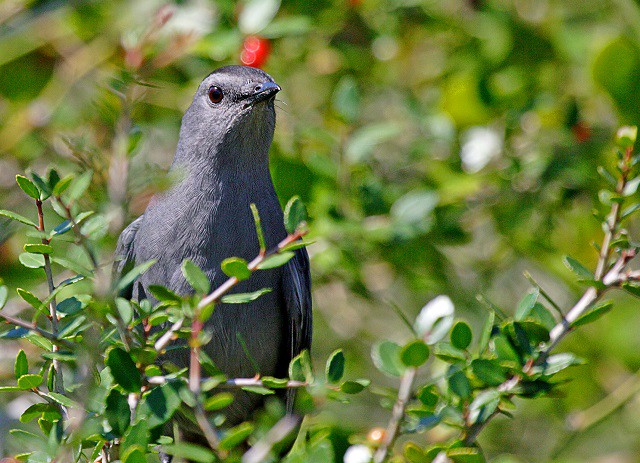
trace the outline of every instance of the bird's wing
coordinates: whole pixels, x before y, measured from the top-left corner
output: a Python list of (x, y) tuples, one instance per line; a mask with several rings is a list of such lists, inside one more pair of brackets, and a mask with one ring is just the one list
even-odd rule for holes
[[(115, 256), (112, 274), (113, 281), (115, 281), (121, 277), (135, 262), (134, 238), (142, 222), (144, 216), (140, 216), (123, 230), (118, 239), (115, 252)], [(132, 298), (132, 286), (123, 291), (120, 296), (128, 298)]]
[(310, 349), (312, 334), (312, 314), (311, 283), (308, 253), (304, 247), (295, 251), (295, 255), (287, 264), (284, 270), (283, 280), (284, 298), (289, 320), (290, 336), (290, 354), (292, 359), (304, 349)]
[[(287, 363), (305, 349), (310, 350), (312, 335), (312, 314), (311, 283), (308, 253), (304, 247), (295, 251), (294, 257), (286, 264), (283, 274), (283, 286), (284, 300), (289, 322), (289, 345), (290, 349)], [(292, 413), (295, 396), (295, 389), (288, 389), (286, 395), (287, 412)]]

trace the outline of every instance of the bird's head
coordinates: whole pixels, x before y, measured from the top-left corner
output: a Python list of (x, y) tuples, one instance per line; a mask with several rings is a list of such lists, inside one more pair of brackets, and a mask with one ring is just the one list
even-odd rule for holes
[(181, 131), (181, 143), (188, 140), (189, 146), (181, 147), (191, 151), (197, 146), (206, 150), (197, 149), (201, 154), (208, 153), (218, 157), (242, 153), (253, 154), (266, 153), (271, 143), (275, 127), (274, 99), (280, 88), (269, 75), (260, 69), (243, 66), (227, 66), (218, 69), (206, 77), (200, 84), (192, 102), (183, 119)]

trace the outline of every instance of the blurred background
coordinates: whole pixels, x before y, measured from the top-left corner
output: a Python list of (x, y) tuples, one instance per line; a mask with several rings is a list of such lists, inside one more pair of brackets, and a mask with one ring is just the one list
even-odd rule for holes
[[(278, 95), (278, 123), (271, 153), (273, 179), (282, 201), (299, 194), (309, 208), (315, 316), (313, 356), (319, 367), (333, 349), (344, 347), (350, 375), (371, 377), (378, 386), (398, 385), (375, 370), (370, 357), (371, 344), (384, 337), (403, 342), (411, 337), (396, 311), (412, 319), (434, 295), (449, 294), (460, 317), (479, 327), (488, 313), (476, 296), (481, 295), (509, 313), (531, 285), (523, 275), (526, 270), (567, 309), (582, 290), (561, 261), (565, 253), (594, 268), (597, 255), (591, 243), (601, 241), (600, 222), (592, 215), (602, 183), (596, 166), (614, 164), (612, 138), (618, 125), (640, 123), (640, 3), (632, 0), (455, 0), (177, 1), (5, 1), (0, 2), (0, 207), (34, 217), (33, 207), (15, 185), (15, 175), (29, 169), (41, 173), (53, 165), (62, 173), (95, 170), (87, 205), (104, 214), (101, 262), (109, 263), (119, 231), (143, 211), (151, 195), (168, 184), (164, 173), (173, 158), (182, 114), (202, 78), (220, 65), (245, 63), (266, 69), (284, 90)], [(563, 345), (589, 361), (567, 373), (566, 396), (519, 403), (514, 419), (496, 418), (479, 439), (491, 461), (640, 462), (640, 336), (638, 303), (618, 293), (614, 312), (566, 339)], [(349, 407), (328, 403), (321, 406), (321, 417), (345, 435), (385, 425), (389, 415), (375, 394), (364, 392)], [(42, 283), (41, 270), (25, 269), (16, 261), (25, 240), (22, 229), (0, 220), (0, 275), (11, 289)], [(0, 436), (26, 406), (0, 395)], [(0, 380), (11, 377), (17, 345), (5, 341), (0, 350)], [(411, 438), (422, 444), (439, 439), (437, 430)]]

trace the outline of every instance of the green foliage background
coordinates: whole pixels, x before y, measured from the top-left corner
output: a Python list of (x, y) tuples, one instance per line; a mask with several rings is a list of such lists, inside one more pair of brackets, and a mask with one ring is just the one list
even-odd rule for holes
[[(598, 256), (589, 243), (601, 240), (600, 224), (591, 213), (602, 185), (595, 167), (612, 162), (612, 135), (619, 124), (640, 124), (640, 5), (631, 0), (565, 2), (559, 0), (415, 1), (337, 0), (220, 2), (200, 0), (166, 4), (154, 1), (3, 2), (0, 6), (0, 207), (33, 217), (33, 210), (15, 184), (14, 177), (28, 168), (40, 173), (53, 164), (63, 173), (95, 169), (85, 206), (104, 213), (107, 232), (101, 240), (100, 261), (109, 262), (118, 232), (142, 211), (151, 194), (167, 184), (162, 173), (173, 157), (182, 113), (201, 79), (219, 65), (238, 63), (244, 37), (255, 32), (270, 40), (272, 50), (264, 67), (283, 88), (272, 156), (272, 175), (282, 200), (299, 194), (309, 208), (315, 315), (313, 358), (322, 359), (341, 346), (354, 376), (374, 377), (378, 384), (396, 385), (396, 380), (377, 375), (370, 359), (371, 344), (385, 336), (401, 343), (411, 338), (393, 307), (413, 319), (425, 302), (444, 292), (454, 300), (458, 313), (478, 327), (487, 314), (475, 296), (480, 293), (510, 313), (530, 285), (522, 274), (527, 269), (554, 297), (568, 306), (580, 293), (561, 257), (567, 253), (593, 268)], [(576, 435), (568, 431), (566, 418), (604, 398), (640, 369), (637, 302), (622, 297), (613, 313), (566, 340), (567, 347), (590, 362), (571, 371), (565, 397), (523, 403), (513, 420), (497, 418), (479, 438), (484, 450), (495, 461), (551, 461), (640, 461), (640, 403), (633, 395), (598, 424)], [(389, 412), (367, 391), (347, 407), (327, 402), (322, 416), (340, 435), (385, 425)], [(0, 221), (0, 276), (11, 289), (20, 286), (42, 292), (40, 270), (24, 269), (17, 260), (25, 240), (18, 227)], [(483, 147), (495, 142), (495, 150), (481, 169), (460, 157), (484, 133)], [(0, 348), (0, 380), (11, 377), (17, 345)], [(21, 412), (21, 404), (1, 402), (0, 437), (12, 414)], [(113, 166), (123, 142), (133, 147), (126, 172)], [(16, 451), (0, 439), (0, 453)], [(422, 439), (439, 440), (437, 428)], [(247, 2), (257, 7), (249, 18)], [(132, 76), (147, 85), (132, 85)], [(126, 193), (117, 187), (126, 179)]]

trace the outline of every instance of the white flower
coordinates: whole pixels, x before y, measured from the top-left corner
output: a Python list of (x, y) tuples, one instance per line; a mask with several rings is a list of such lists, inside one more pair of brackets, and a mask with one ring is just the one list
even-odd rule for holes
[(485, 127), (472, 127), (465, 132), (462, 137), (462, 145), (460, 155), (464, 170), (470, 173), (474, 173), (479, 171), (489, 163), (493, 159), (500, 155), (503, 145), (503, 139), (495, 130)]
[(365, 445), (360, 444), (358, 445), (353, 445), (348, 448), (344, 456), (344, 463), (370, 463), (373, 457), (373, 453), (369, 447)]
[(432, 344), (443, 338), (447, 333), (453, 324), (454, 306), (450, 298), (445, 295), (441, 295), (434, 298), (423, 307), (417, 317), (415, 322), (414, 327), (418, 335), (423, 338), (427, 344)]

